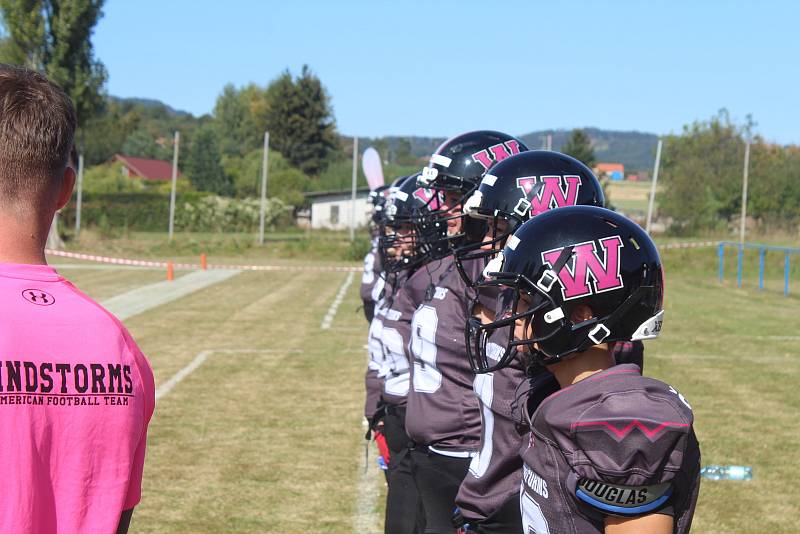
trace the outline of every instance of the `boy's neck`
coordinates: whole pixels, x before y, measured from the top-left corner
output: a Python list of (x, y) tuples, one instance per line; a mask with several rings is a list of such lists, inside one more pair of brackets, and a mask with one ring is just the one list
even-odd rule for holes
[(615, 361), (610, 349), (606, 343), (592, 347), (583, 353), (576, 353), (559, 362), (547, 366), (547, 368), (556, 378), (562, 388), (574, 384), (595, 374), (603, 371), (615, 365)]
[(52, 221), (46, 222), (42, 219), (20, 217), (14, 210), (8, 211), (0, 210), (0, 263), (35, 264), (47, 265), (44, 250)]

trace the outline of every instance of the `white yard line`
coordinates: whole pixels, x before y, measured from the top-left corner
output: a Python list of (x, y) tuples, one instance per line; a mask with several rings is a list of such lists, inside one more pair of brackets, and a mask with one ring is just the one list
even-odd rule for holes
[(350, 272), (341, 286), (328, 311), (321, 323), (320, 328), (325, 330), (330, 329), (332, 322), (345, 295), (347, 290), (352, 283), (354, 278), (354, 273)]
[(380, 519), (376, 516), (380, 484), (386, 481), (375, 460), (378, 453), (377, 448), (374, 444), (370, 443), (369, 461), (365, 468), (360, 466), (364, 459), (363, 447), (360, 447), (360, 457), (362, 462), (359, 462), (359, 475), (356, 504), (353, 526), (353, 532), (357, 534), (379, 534)]
[(181, 298), (201, 289), (226, 280), (238, 274), (238, 270), (210, 270), (206, 271), (196, 271), (171, 281), (164, 281), (140, 287), (106, 300), (101, 303), (106, 309), (123, 321), (134, 316), (177, 299)]
[(189, 375), (200, 367), (209, 357), (215, 353), (231, 354), (242, 353), (248, 354), (255, 353), (264, 353), (269, 354), (277, 351), (257, 349), (214, 349), (212, 350), (205, 350), (198, 353), (192, 361), (156, 389), (155, 398), (158, 400), (166, 395), (179, 383)]
[(157, 401), (168, 393), (187, 376), (200, 367), (213, 352), (210, 350), (206, 350), (200, 352), (190, 363), (179, 371), (172, 377), (156, 389), (155, 397)]

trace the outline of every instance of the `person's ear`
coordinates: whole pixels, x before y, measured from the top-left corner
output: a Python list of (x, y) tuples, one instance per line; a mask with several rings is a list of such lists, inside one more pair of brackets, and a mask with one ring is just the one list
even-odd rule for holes
[(74, 170), (71, 166), (67, 166), (64, 172), (59, 193), (58, 193), (56, 209), (57, 211), (64, 207), (71, 198), (76, 180), (76, 175)]
[(576, 306), (572, 311), (570, 318), (573, 324), (577, 324), (593, 318), (593, 313), (590, 307), (584, 304)]

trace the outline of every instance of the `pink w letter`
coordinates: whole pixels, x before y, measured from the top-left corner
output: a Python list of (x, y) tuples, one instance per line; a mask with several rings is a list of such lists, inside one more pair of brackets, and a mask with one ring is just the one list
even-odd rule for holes
[[(573, 261), (564, 266), (558, 274), (562, 287), (562, 295), (565, 301), (623, 287), (623, 283), (620, 273), (620, 251), (624, 246), (619, 236), (612, 236), (598, 240), (604, 252), (604, 259), (600, 259), (594, 241), (573, 245)], [(552, 266), (558, 259), (563, 248), (553, 250), (542, 253), (542, 260)], [(594, 284), (590, 286), (590, 277)]]

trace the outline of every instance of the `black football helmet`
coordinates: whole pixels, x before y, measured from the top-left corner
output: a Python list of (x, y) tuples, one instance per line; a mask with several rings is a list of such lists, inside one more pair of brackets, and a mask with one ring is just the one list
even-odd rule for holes
[(409, 269), (413, 269), (424, 263), (427, 258), (423, 244), (426, 239), (435, 240), (434, 236), (427, 235), (426, 232), (438, 231), (438, 229), (418, 225), (418, 221), (428, 213), (430, 209), (435, 209), (440, 205), (436, 191), (417, 186), (416, 175), (411, 175), (397, 187), (393, 187), (381, 212), (381, 227), (378, 243), (378, 248), (386, 273), (395, 273)]
[(487, 261), (505, 247), (505, 241), (519, 226), (530, 218), (551, 209), (574, 205), (590, 205), (603, 207), (605, 202), (602, 186), (591, 170), (585, 165), (571, 156), (552, 151), (534, 150), (520, 153), (497, 163), (482, 179), (478, 187), (464, 203), (463, 212), (470, 217), (490, 221), (489, 229), (492, 233), (491, 237), (484, 236), (480, 241), (462, 244), (456, 251), (456, 263), (461, 274), (468, 286), (473, 287), (477, 280), (472, 279), (464, 267), (464, 261), (483, 258)]
[(379, 227), (382, 216), (383, 209), (390, 192), (390, 186), (386, 185), (383, 185), (370, 192), (368, 199), (372, 206), (371, 225), (375, 228)]
[[(663, 316), (663, 281), (662, 266), (656, 246), (642, 228), (622, 215), (606, 209), (592, 206), (573, 206), (548, 211), (522, 224), (508, 240), (504, 249), (485, 269), (487, 279), (478, 283), (477, 288), (497, 286), (500, 290), (494, 323), (482, 324), (475, 319), (468, 321), (465, 332), (468, 356), (475, 372), (487, 372), (506, 366), (519, 345), (531, 353), (533, 359), (543, 364), (555, 363), (569, 355), (606, 342), (652, 339), (660, 334)], [(503, 356), (489, 360), (486, 350), (488, 340), (498, 330), (506, 330), (508, 340)], [(594, 317), (576, 324), (572, 323), (573, 310), (579, 305), (587, 305)], [(533, 331), (533, 337), (515, 340), (514, 325), (518, 321), (524, 322), (526, 332)]]
[[(450, 254), (458, 244), (465, 240), (479, 239), (485, 234), (483, 221), (465, 219), (461, 210), (465, 198), (476, 188), (484, 174), (496, 163), (528, 149), (519, 139), (504, 133), (488, 130), (480, 130), (462, 134), (445, 141), (431, 157), (429, 163), (417, 180), (421, 186), (444, 192), (446, 199), (443, 209), (432, 209), (429, 218), (420, 221), (425, 225), (443, 229), (444, 242), (426, 242), (427, 254), (433, 258), (439, 258)], [(429, 235), (437, 235), (442, 233), (432, 232)]]

